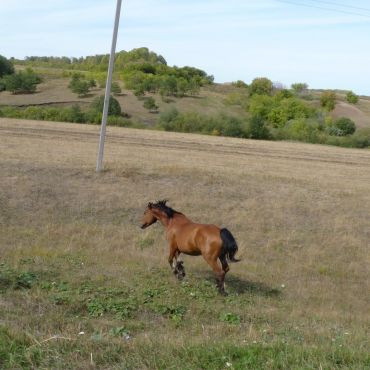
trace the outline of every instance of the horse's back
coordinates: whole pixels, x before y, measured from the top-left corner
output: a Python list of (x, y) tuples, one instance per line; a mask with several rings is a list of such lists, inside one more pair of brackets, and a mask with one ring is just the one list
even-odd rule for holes
[(220, 228), (215, 225), (207, 224), (200, 224), (191, 222), (182, 226), (178, 231), (176, 236), (178, 247), (180, 251), (186, 254), (197, 255), (204, 254), (204, 251), (212, 246), (215, 247), (221, 246), (220, 232)]

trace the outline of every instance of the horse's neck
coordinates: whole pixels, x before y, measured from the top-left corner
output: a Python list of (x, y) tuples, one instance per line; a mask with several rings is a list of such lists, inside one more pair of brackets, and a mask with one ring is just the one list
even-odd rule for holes
[(192, 222), (191, 220), (187, 218), (184, 214), (180, 213), (175, 213), (171, 220), (172, 220), (172, 224), (183, 224)]
[(174, 217), (169, 218), (166, 214), (160, 214), (158, 218), (159, 220), (165, 228), (168, 228), (176, 224), (183, 224), (191, 222), (186, 216), (180, 213), (176, 213), (172, 216)]

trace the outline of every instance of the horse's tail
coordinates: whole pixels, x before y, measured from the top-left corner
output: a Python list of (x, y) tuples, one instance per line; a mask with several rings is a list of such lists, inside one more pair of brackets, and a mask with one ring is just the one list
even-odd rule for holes
[(231, 262), (238, 262), (241, 260), (235, 258), (235, 254), (237, 253), (238, 249), (238, 247), (235, 239), (229, 230), (223, 227), (220, 231), (220, 236), (222, 240), (221, 254), (220, 257), (221, 259), (227, 257), (227, 259)]

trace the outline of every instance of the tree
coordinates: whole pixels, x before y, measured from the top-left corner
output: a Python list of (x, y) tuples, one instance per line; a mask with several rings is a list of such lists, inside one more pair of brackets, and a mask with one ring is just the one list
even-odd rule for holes
[(12, 74), (5, 75), (3, 78), (3, 82), (6, 90), (12, 92), (13, 94), (32, 93), (36, 91), (36, 86), (42, 82), (41, 77), (35, 73), (32, 69), (28, 68), (24, 71), (20, 71), (16, 73)]
[(330, 111), (334, 110), (336, 103), (336, 95), (334, 91), (326, 91), (321, 94), (320, 99), (321, 106), (329, 111)]
[(300, 93), (303, 92), (303, 91), (308, 89), (308, 84), (306, 83), (293, 83), (291, 86), (292, 90), (296, 93)]
[(79, 74), (74, 74), (68, 86), (71, 90), (71, 91), (75, 93), (80, 97), (86, 97), (90, 90), (91, 85), (90, 81), (85, 80), (83, 76)]
[(96, 81), (94, 79), (90, 79), (88, 82), (89, 84), (89, 88), (93, 88), (97, 86)]
[(158, 106), (157, 106), (154, 98), (153, 97), (149, 97), (145, 99), (143, 104), (144, 108), (145, 108), (152, 112), (157, 112), (158, 108)]
[(111, 91), (115, 96), (121, 94), (122, 91), (120, 85), (119, 86), (118, 82), (113, 82), (111, 86)]
[(355, 104), (357, 103), (359, 99), (358, 95), (357, 95), (351, 91), (349, 91), (348, 93), (347, 91), (346, 98), (347, 102), (349, 102), (351, 104)]
[(1, 55), (0, 56), (0, 78), (1, 78), (6, 75), (9, 75), (14, 73), (14, 69), (13, 65), (8, 59)]
[(267, 78), (263, 77), (261, 78), (256, 78), (254, 79), (249, 87), (250, 95), (255, 95), (253, 94), (262, 95), (271, 95), (273, 89), (273, 85), (272, 81)]
[[(112, 96), (110, 96), (109, 103), (108, 111), (108, 115), (120, 116), (122, 113), (121, 107), (117, 99), (116, 99)], [(92, 110), (93, 110), (98, 113), (99, 111), (99, 113), (103, 111), (105, 97), (103, 96), (99, 96), (94, 99), (90, 106)]]

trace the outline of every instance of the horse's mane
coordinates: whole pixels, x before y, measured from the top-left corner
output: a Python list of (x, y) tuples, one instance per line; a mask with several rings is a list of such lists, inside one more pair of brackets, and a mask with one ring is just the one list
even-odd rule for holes
[(182, 214), (182, 213), (177, 211), (170, 207), (166, 205), (167, 200), (160, 200), (155, 203), (149, 203), (150, 206), (164, 212), (167, 216), (169, 218), (173, 218), (175, 214)]

